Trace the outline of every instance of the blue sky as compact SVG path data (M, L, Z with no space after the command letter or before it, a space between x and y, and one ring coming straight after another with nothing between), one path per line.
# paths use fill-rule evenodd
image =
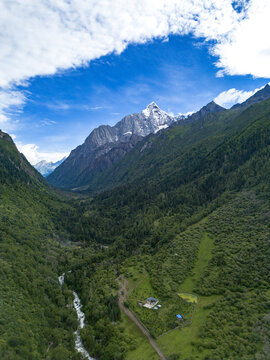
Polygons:
M84 44L86 26L83 22L82 39L78 44L78 32L70 36L65 44L66 28L56 34L54 29L55 43L47 39L43 24L36 32L40 39L31 38L34 31L16 56L18 32L11 39L14 43L14 65L12 71L8 68L10 61L0 58L6 72L0 70L0 111L2 106L2 125L0 112L0 127L12 133L18 146L33 164L40 159L56 160L83 142L92 129L102 124L113 125L125 115L140 111L152 101L156 102L162 110L176 114L196 111L222 93L216 100L222 103L228 101L227 106L242 100L270 81L268 66L262 71L265 59L257 58L261 68L255 66L256 61L242 60L239 54L235 57L238 38L242 45L245 41L241 38L246 19L246 12L241 15L241 11L249 11L250 20L259 22L258 15L252 7L257 0L247 1L221 2L212 15L212 9L204 9L209 20L204 23L205 16L193 27L193 20L199 17L197 8L191 10L196 14L190 19L189 13L183 18L183 6L179 11L179 17L175 21L171 20L177 14L176 7L169 9L166 19L160 12L160 8L153 9L157 3L145 0L144 15L149 4L149 23L156 21L151 28L143 22L143 29L135 24L132 28L132 15L138 23L143 13L124 7L122 0L116 0L115 4L120 3L117 14L123 10L123 30L118 26L115 31L115 19L104 13L104 7L99 11L98 28L88 29L92 37ZM248 52L248 47L252 47L252 36L240 53ZM233 30L236 44L226 39ZM131 11L129 22L125 23L126 11ZM182 0L182 5L188 8L190 3L186 0ZM37 8L42 14L52 9ZM102 29L104 33L102 39L98 38ZM89 0L89 11L94 12ZM49 35L52 21L47 26ZM219 23L214 23L221 15ZM87 47L94 40L93 46ZM250 6L247 10L243 4ZM256 50L261 55L261 49ZM214 16L213 23L210 16ZM82 25L76 22L76 26Z

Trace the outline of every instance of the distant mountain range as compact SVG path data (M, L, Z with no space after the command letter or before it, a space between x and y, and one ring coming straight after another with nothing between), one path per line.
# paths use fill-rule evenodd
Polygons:
M65 156L64 158L56 162L49 162L45 160L43 160L34 165L35 169L39 171L39 173L46 177L54 171L56 167L58 167L66 158Z
M172 116L159 108L156 103L152 102L141 112L126 116L114 126L104 125L100 126L92 131L83 144L72 151L69 157L48 176L48 182L55 186L67 188L75 188L86 185L96 174L105 170L132 149L137 143L150 134L154 134L171 126L177 123L186 123L198 120L208 114L226 110L212 101L199 111L188 116Z

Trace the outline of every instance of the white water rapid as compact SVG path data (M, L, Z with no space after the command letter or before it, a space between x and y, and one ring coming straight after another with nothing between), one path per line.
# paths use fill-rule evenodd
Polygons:
M79 330L80 329L84 328L85 316L85 315L81 309L82 307L80 300L76 292L74 291L73 290L74 301L73 299L73 304L76 311L79 323L79 327L78 328L74 333L76 337L75 342L75 347L77 351L83 355L86 359L91 360L95 360L95 359L91 357L83 345L82 342ZM62 275L58 277L59 282L61 287L63 285L64 281L65 273L62 274Z
M63 285L64 281L65 273L62 274L62 275L58 277L58 279L61 287Z

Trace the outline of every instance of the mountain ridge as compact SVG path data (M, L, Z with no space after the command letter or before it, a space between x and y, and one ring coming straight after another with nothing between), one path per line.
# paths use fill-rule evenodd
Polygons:
M178 121L177 121L176 125L189 123L195 121L196 121L206 116L211 113L218 113L218 112L226 110L225 108L219 105L213 100L207 104L197 111L187 116L183 116L183 115L180 116Z
M186 117L182 116L172 116L159 108L155 102L151 102L142 112L126 116L112 127L108 125L102 125L92 131L83 144L72 150L69 157L49 175L47 179L51 185L70 188L74 188L85 185L88 179L93 177L95 173L99 173L102 166L104 171L134 147L136 143L151 134L156 134L160 131L179 124L182 125L200 119L208 114L226 110L212 101L197 112ZM97 163L97 169L92 165ZM122 145L127 142L129 145Z
M263 88L259 90L254 94L246 100L244 102L236 104L231 107L231 109L244 109L252 105L270 98L270 88L269 84L266 84Z

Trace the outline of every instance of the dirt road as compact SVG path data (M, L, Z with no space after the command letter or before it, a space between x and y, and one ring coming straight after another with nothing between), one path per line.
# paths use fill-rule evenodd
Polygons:
M133 321L143 334L147 337L149 342L154 349L162 360L166 360L165 356L164 355L158 347L156 343L147 330L131 311L125 307L123 303L126 299L128 294L127 287L128 282L127 281L124 277L120 277L116 280L118 280L119 286L118 294L119 300L119 305L122 311Z

